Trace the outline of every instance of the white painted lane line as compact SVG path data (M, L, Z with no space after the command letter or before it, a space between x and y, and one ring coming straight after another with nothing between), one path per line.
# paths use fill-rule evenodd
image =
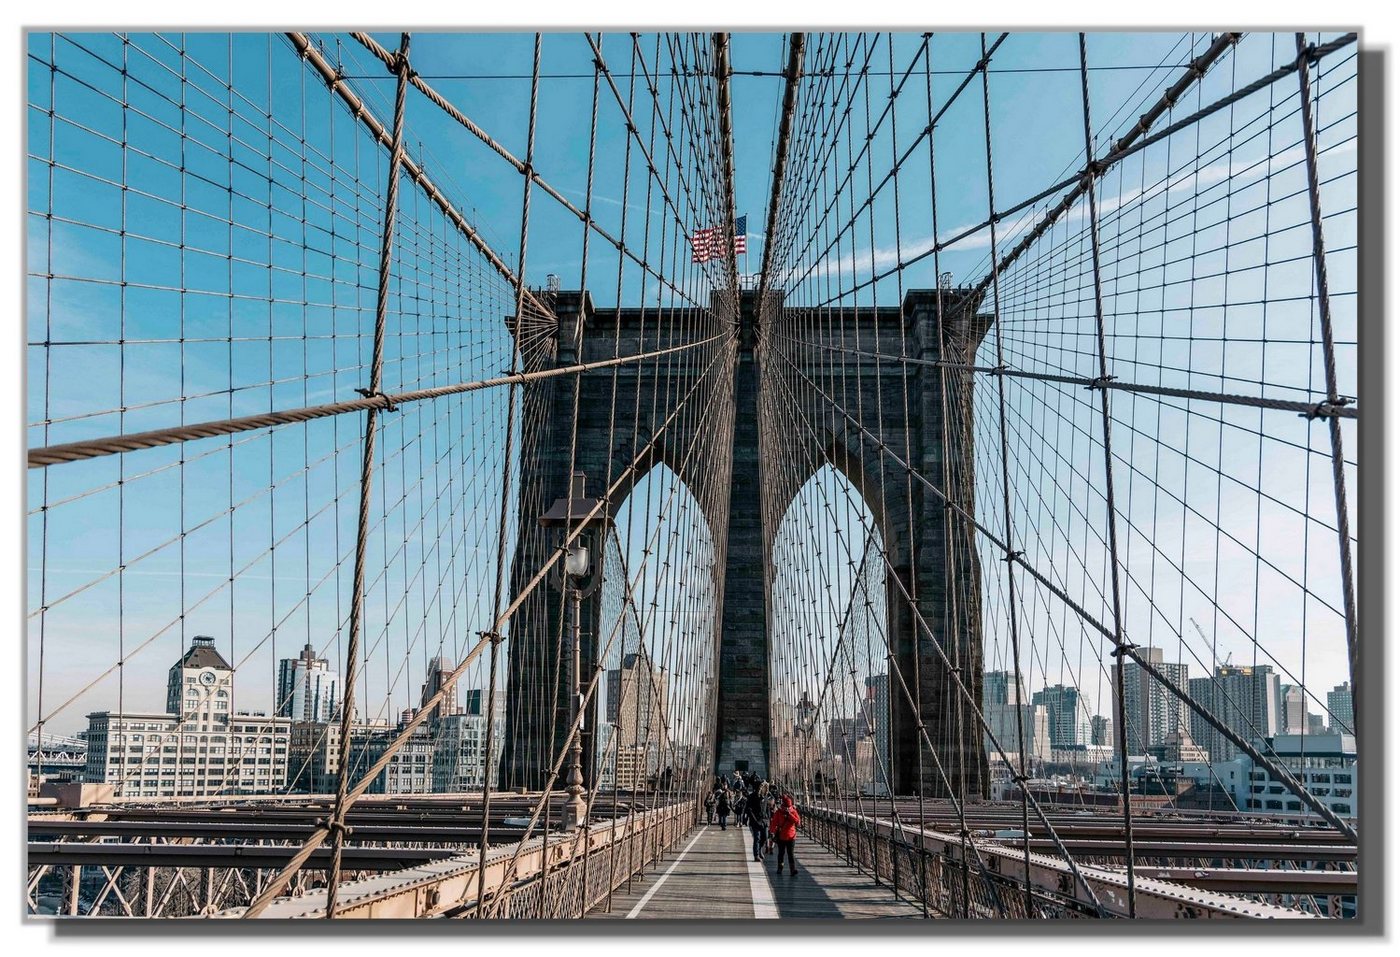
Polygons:
M662 875L627 914L625 919L635 919L643 908L667 879L677 866L706 830L707 825L701 825L698 832Z
M769 883L765 861L756 861L752 859L751 839L745 842L748 872L755 919L777 919L779 916L771 887Z

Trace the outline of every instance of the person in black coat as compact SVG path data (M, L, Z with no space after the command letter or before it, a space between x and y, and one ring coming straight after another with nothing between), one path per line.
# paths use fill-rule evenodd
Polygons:
M764 812L764 798L759 788L756 784L749 793L744 803L744 814L750 830L752 839L752 854L755 861L763 861L768 819Z
M730 797L727 789L720 789L717 796L717 811L719 818L721 829L725 831L727 818L730 811Z

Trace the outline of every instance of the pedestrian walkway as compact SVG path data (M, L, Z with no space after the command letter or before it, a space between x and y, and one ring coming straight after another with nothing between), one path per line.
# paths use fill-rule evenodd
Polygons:
M630 919L735 919L776 918L921 919L922 910L848 865L831 852L800 834L797 843L798 874L774 874L775 857L768 857L761 863L752 860L748 828L700 824L652 869L614 892L610 909L603 904L588 916L599 918Z

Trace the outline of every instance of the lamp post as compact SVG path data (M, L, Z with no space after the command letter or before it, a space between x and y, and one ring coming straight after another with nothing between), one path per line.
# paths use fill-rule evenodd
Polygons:
M584 825L586 816L583 736L586 722L582 716L584 696L581 641L581 609L583 600L597 590L603 579L601 568L594 568L590 545L598 529L606 526L608 519L602 513L587 519L599 501L585 496L585 473L576 470L571 476L568 496L557 500L539 520L542 526L564 528L566 541L570 531L582 522L582 530L574 540L563 547L563 555L559 564L565 597L565 629L571 640L572 723L578 724L570 744L569 768L565 779L568 798L561 823L565 829L571 830Z

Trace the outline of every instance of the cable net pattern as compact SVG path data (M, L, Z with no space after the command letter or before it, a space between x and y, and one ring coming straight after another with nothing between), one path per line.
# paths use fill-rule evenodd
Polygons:
M1304 866L1354 871L1357 802L1351 785L1357 687L1358 61L1354 34L788 34L780 72L739 70L728 34L535 34L499 38L514 74L456 75L452 36L36 33L27 35L27 694L33 784L60 776L58 743L86 728L86 775L123 827L239 801L288 820L288 831L247 841L281 856L262 866L219 860L203 886L118 861L50 856L30 865L29 910L78 914L348 915L378 872L446 860L472 877L419 915L581 917L685 835L717 773L756 771L811 809L814 835L941 917L1147 916L1161 893L1137 868L1196 865L1168 852L1173 812L1295 822L1323 847ZM772 169L758 272L736 259L736 76L778 79ZM1353 895L1256 891L1252 905L1353 912ZM1121 850L1084 843L1079 813L1112 829ZM399 799L436 829L430 837L395 831Z
M774 672L803 679L773 684L773 741L800 741L783 753L785 774L846 812L904 827L940 818L952 834L967 833L977 801L1000 796L1019 804L1026 915L1048 912L1030 898L1031 841L1068 856L1053 814L1068 781L1093 779L1120 790L1116 813L1079 786L1079 806L1119 822L1134 903L1133 803L1178 806L1175 775L1209 776L1201 786L1243 813L1286 809L1324 819L1350 840L1353 790L1301 769L1335 765L1354 732L1356 407L1356 59L1347 36L1185 34L1135 86L1106 79L1118 53L1109 37L1062 37L1045 71L1015 69L1039 39L1005 35L809 34L792 41L763 275L759 353L765 384L766 521L775 545L775 595L809 595L808 622L773 622ZM872 629L865 597L875 590L886 603ZM899 804L895 793L949 800ZM1238 775L1261 783L1238 789L1221 778ZM842 646L871 636L874 653Z

